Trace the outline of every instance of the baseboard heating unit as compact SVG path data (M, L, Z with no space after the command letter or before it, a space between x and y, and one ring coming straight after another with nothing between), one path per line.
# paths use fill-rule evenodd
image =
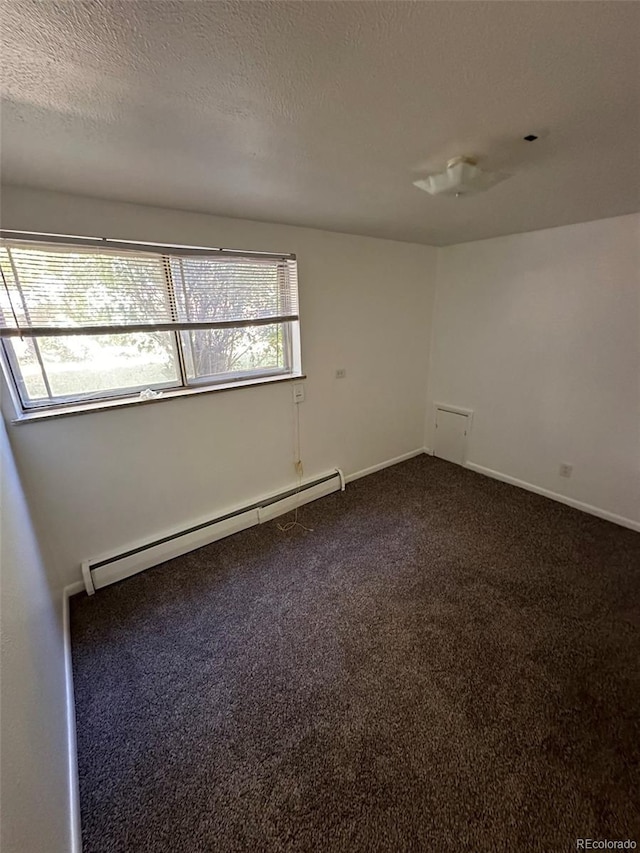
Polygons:
M150 540L135 543L119 553L100 557L82 562L82 573L87 594L92 595L99 589L217 540L289 512L300 506L337 491L345 489L345 478L340 468L332 471L283 492L265 497L251 504L233 509L214 518L199 521L186 528L171 530Z

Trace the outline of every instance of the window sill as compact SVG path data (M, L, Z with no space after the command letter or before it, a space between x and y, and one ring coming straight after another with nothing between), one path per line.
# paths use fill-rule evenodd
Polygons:
M24 412L13 419L12 423L17 425L91 413L154 404L166 401L206 394L219 393L232 390L297 381L305 379L307 374L300 373L273 377L266 377L199 388L187 388L173 389L162 392L161 396L149 399L129 398L114 399L83 403L45 410Z

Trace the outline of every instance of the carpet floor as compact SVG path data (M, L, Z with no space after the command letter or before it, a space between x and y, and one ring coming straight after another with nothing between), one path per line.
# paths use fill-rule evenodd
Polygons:
M84 853L277 853L357 853L571 851L579 838L635 840L640 846L640 535L521 490L424 455L358 481L302 510L302 519L313 531L280 532L275 521L256 527L70 603Z

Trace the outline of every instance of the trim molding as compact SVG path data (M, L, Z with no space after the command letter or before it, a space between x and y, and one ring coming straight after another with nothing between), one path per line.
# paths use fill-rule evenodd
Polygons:
M62 597L62 616L65 678L68 766L69 814L71 847L69 853L82 853L82 842L80 812L75 709L71 649L69 599L71 596L84 591L83 581L79 581L64 587Z
M579 510L640 533L640 522L616 514L600 508L563 495L483 466L467 461L465 467L475 472L540 495Z
M431 454L431 452L427 447L422 447L361 470L350 474L345 474L345 483L349 483L356 480L399 463L423 454Z

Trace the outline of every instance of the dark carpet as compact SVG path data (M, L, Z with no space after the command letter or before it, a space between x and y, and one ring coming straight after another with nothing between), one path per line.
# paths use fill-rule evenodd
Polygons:
M361 480L301 510L304 523L315 530L282 533L274 522L251 529L87 597L72 599L72 631L84 853L203 853L245 851L368 851L575 851L577 838L640 840L640 535L425 455Z

